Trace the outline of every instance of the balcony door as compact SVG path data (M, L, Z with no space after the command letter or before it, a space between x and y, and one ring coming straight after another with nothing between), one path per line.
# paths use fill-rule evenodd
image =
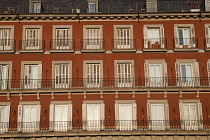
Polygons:
M41 48L41 44L39 39L40 37L40 29L38 28L36 29L35 27L34 29L30 28L29 30L29 28L25 30L25 37L24 46L26 47L21 49L32 50L37 50Z
M99 87L100 87L101 80L100 77L100 64L96 63L87 63L86 66L86 79L87 77L86 82L86 86L90 88Z
M12 42L11 37L11 28L3 28L1 29L0 30L0 50L12 50L12 45L11 42L12 44L11 40Z
M8 89L9 77L9 66L7 65L0 65L0 89Z
M179 44L181 48L184 47L188 48L191 43L191 41L190 28L178 28L178 38Z
M102 46L100 38L101 34L100 32L101 32L100 28L86 28L86 40L84 42L85 44L83 45L87 47L83 49L102 49L101 46Z
M166 128L166 120L165 116L166 116L165 112L165 108L164 104L151 104L151 109L150 107L151 111L150 109L151 112L150 117L151 121L150 119L150 128L153 130L165 130Z
M57 131L67 131L68 127L68 121L71 121L69 120L68 119L68 114L69 110L68 109L68 105L55 105L55 115L54 122L55 120L54 125L54 130Z
M53 50L54 49L62 49L60 50L65 49L71 49L70 40L69 41L70 35L70 29L68 28L56 28L55 31L55 42Z
M69 71L69 64L55 64L55 88L69 88L70 85L69 82L70 79L68 78L70 77L69 74L70 74Z
M163 84L163 80L162 69L162 65L160 64L149 64L149 77L148 82L149 86L155 87L156 86L162 86Z
M147 31L148 47L149 48L159 48L159 46L161 43L161 41L160 28L148 28Z
M86 121L87 125L86 123L87 128L86 129L90 131L94 131L97 130L97 131L101 130L101 125L102 127L101 123L102 119L101 121L101 105L99 104L87 104L87 123Z
M130 41L131 35L131 29L129 28L117 28L116 30L117 34L117 38L116 42L117 40L116 44L117 43L116 45L117 49L131 49L131 39Z
M133 119L133 109L132 104L119 104L119 113L118 111L119 115L119 120L116 121L120 121L118 123L118 128L121 130L132 130L133 128L133 122L134 124Z
M33 65L24 65L24 82L23 80L24 88L27 89L33 89L40 88L41 86L41 64L37 64Z
M117 86L120 87L131 87L132 85L132 68L131 63L117 63Z

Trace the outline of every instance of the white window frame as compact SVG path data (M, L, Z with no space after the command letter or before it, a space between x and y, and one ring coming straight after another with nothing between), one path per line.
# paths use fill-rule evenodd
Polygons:
M164 33L164 28L162 24L158 25L159 24L155 25L144 25L144 48L151 49L155 49L153 48L157 49L164 48L167 46L165 46ZM160 38L155 38L149 39L148 34L148 30L150 29L159 29L159 34ZM150 42L154 42L154 44L153 44Z
M168 82L167 77L167 62L166 64L165 60L159 59L160 60L156 59L153 59L149 60L145 60L144 66L145 74L145 85L151 87L161 87L166 86L168 85L167 80ZM156 77L150 77L150 65L160 65L161 70L159 70L163 72L159 74L162 76L160 78Z
M176 72L177 86L186 87L191 87L198 86L200 85L199 72L199 63L195 61L197 60L194 59L177 59L175 64ZM183 81L182 73L181 69L181 65L192 65L192 77L185 77L186 81Z
M40 61L22 61L21 64L21 76L23 80L22 87L25 89L36 89L41 88L42 84L42 62ZM33 65L37 65L38 69L38 79L27 79L29 78L25 79L25 77L26 75L30 73L24 72L26 71L25 67L26 65L33 66Z
M71 87L72 70L72 61L52 61L52 71L53 69L52 74L52 78L54 79L53 83L54 81L54 87L57 88L67 88ZM68 79L64 78L64 80L58 78L57 80L56 73L56 67L57 63L59 65L65 64L63 65L68 65ZM61 69L62 70L65 68Z
M52 45L53 45L51 49L62 50L66 50L73 49L73 43L71 39L72 39L72 25L53 25L53 34L52 36L53 40ZM68 36L63 39L63 37L61 37L57 38L56 31L57 29L61 29L68 30Z
M103 73L103 60L84 60L83 63L83 77L85 78L84 81L84 86L90 88L98 88L102 86L101 83L102 85ZM87 73L88 75L87 70L87 64L99 64L99 78L90 78L89 80Z
M103 49L103 40L102 42L103 36L103 26L101 25L83 25L83 40L84 38L83 45L83 49L91 49L89 50L96 49ZM87 31L90 30L95 30L95 29L99 30L99 36L92 36L89 40L88 37L90 35L87 35Z
M83 101L82 108L82 114L83 126L83 130L92 131L97 131L104 130L104 126L105 114L105 105L103 101L101 100L91 100L87 101ZM87 121L87 116L88 112L87 111L87 107L89 104L96 105L100 105L100 120L99 120L94 121L94 119L92 123L92 121Z
M114 48L117 49L134 49L134 45L133 34L133 25L114 25L114 40L115 38L114 43ZM124 38L118 36L118 29L125 29L123 30L129 29L129 33L130 35L129 37L125 36L124 37Z
M43 46L42 41L42 27L43 29L42 25L24 25L23 27L23 31L22 35L23 33L22 39L23 37L22 48L24 50L30 50L28 51L33 50L38 50L43 49L42 46L43 48L42 44ZM37 38L35 38L32 40L27 41L27 37L26 32L28 30L32 29L31 30L37 29L39 31L37 36L39 37ZM35 46L33 45L34 43L35 45ZM31 45L28 45L29 44Z
M29 3L29 13L41 13L41 11L42 5L41 0L30 0Z
M119 87L132 87L134 84L134 60L114 60L115 76L115 78L117 78L115 82L116 86ZM125 64L130 64L130 70L131 68L130 73L131 76L130 77L126 77L126 76L128 73L123 75L124 78L120 78L119 76L118 69L118 64L124 64L123 68L124 67L125 69ZM125 70L122 71L125 72Z
M39 101L27 102L27 101L25 102L19 102L18 109L18 132L34 132L39 131L40 127L40 118L41 106ZM24 106L32 106L36 107L36 121L34 122L23 122L23 112L24 114L23 110Z
M88 13L98 13L98 0L87 0L88 4ZM94 11L92 11L91 6L92 5L94 5L95 9L94 7Z
M8 132L9 127L10 115L10 102L0 102L0 108L5 108L4 111L5 109L4 119L1 123L1 118L0 121L0 133L3 133Z
M202 119L203 121L202 105L200 102L200 100L179 100L179 104L180 116L181 124L181 128L185 130L196 130L201 129L203 128ZM196 116L197 120L184 120L184 112L183 108L184 104L191 105L189 104L193 105L192 104L196 106L196 114L197 112Z
M194 25L192 24L175 24L174 26L174 30L175 44L175 48L196 48L195 33ZM180 45L179 38L178 29L181 28L188 28L190 31L189 45ZM184 43L184 40L183 41Z
M14 52L14 25L9 26L7 25L2 25L1 24L0 29L10 29L10 35L6 37L4 36L0 38L0 51L7 51L11 50L9 51L13 50ZM6 39L6 43L5 41Z
M207 70L208 74L209 84L210 86L210 58L207 63Z
M0 62L0 72L2 68L1 67L3 66L7 66L7 70L8 68L7 73L7 78L6 79L2 79L2 77L0 73L0 78L1 84L0 85L0 89L4 89L2 90L7 89L9 89L11 85L10 81L11 83L10 79L12 79L12 61L0 61Z
M70 101L51 101L50 108L50 131L59 131L57 132L72 130L72 102ZM55 122L55 116L56 112L55 111L55 106L58 105L67 105L68 107L67 122Z
M205 46L206 44L206 48L210 48L210 24L205 24L205 39L206 37L205 44L206 42Z
M137 128L137 105L135 100L115 100L115 117L116 125L115 123L117 130L136 130ZM120 107L119 106L123 104L124 105L131 105L132 107L132 120L120 120L119 117L120 119L119 109Z
M150 120L149 123L149 129L154 130L164 130L168 129L170 124L169 125L168 119L169 121L169 112L168 101L166 100L148 100L147 103L147 108L148 120ZM151 114L152 112L151 107L153 104L158 105L158 104L162 104L164 107L164 116L165 120L152 120Z

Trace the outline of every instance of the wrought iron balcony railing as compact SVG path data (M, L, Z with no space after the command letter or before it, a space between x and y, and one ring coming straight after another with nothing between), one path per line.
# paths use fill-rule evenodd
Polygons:
M84 39L82 40L81 41L82 46L81 49L90 50L100 50L105 49L105 43L104 45L105 41L104 39Z
M52 40L51 41L51 50L74 50L74 44L76 42L72 39L54 39Z
M13 133L20 132L24 133L41 132L53 132L53 131L57 132L76 131L80 130L89 131L134 131L132 130L139 131L154 131L158 130L167 131L196 131L200 130L205 131L209 131L210 129L210 122L209 120L205 121L201 120L168 120L112 120L114 121L108 120L109 121L103 120L92 120L90 121L61 121L39 122L8 122L10 123L4 122L0 122L0 133Z
M13 39L0 39L0 51L13 51L15 50L14 46L15 48L15 40Z
M22 40L19 42L19 46L20 46L19 50L24 51L28 51L33 50L31 51L38 50L44 50L45 41L44 40L34 39L29 39L27 40Z
M144 45L144 49L166 49L167 47L167 40L163 38L153 38L149 39L150 38L146 39L143 39Z
M174 38L174 48L177 49L193 49L198 48L198 44L196 43L198 43L198 39L196 38Z
M54 79L26 79L28 80L22 79L10 79L12 80L4 79L0 80L0 90L4 90L8 89L12 90L19 89L67 89L88 88L105 88L103 89L110 88L108 89L115 88L172 88L176 87L185 88L210 87L210 78L196 77L180 77L176 78L156 77L137 77L135 78L112 78L114 79L108 78L76 78Z
M135 49L135 39L115 39L113 40L114 48L115 49L119 49L123 50L124 48L124 50L131 49Z

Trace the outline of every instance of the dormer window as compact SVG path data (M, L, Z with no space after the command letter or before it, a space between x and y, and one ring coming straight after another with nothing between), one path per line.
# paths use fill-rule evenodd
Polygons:
M90 0L92 1L88 0L88 13L98 13L98 0Z
M30 0L29 3L29 13L41 13L41 0Z

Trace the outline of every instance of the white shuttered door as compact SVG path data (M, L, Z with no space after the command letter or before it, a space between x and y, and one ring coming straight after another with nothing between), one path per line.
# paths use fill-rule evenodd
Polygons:
M25 32L26 32L25 37L25 41L26 41L24 45L25 47L27 47L22 49L27 49L31 50L36 49L34 50L39 49L40 49L41 46L39 38L40 33L40 29L26 29Z
M56 28L55 31L56 36L55 39L55 49L71 49L70 46L69 37L70 39L70 33L68 28L64 29L66 28Z
M0 77L1 83L0 88L3 89L7 89L8 87L9 72L9 65L0 65Z
M55 88L68 88L69 86L69 64L55 64Z
M92 64L88 63L87 65L86 63L86 68L87 80L86 78L87 87L100 87L100 64Z
M0 50L11 50L12 49L11 46L12 48L11 39L11 29L9 28L3 28L5 29L0 29Z
M119 115L119 126L120 130L132 130L132 128L133 122L132 124L133 116L133 109L132 104L119 104L119 113L118 111Z
M100 28L87 28L86 31L86 44L83 45L87 47L83 49L103 49L101 48L100 47L100 38L101 40L100 36L101 32L100 34Z
M166 113L165 115L165 109L164 104L151 104L151 113L150 111L151 115L150 113L151 121L151 126L153 130L164 130L166 128L165 117Z
M99 104L87 104L87 130L92 130L90 131L96 130L100 130L101 128L100 129L101 123L100 124L101 120L101 105Z
M117 49L127 49L131 48L130 35L131 37L131 29L129 28L118 28L116 29L117 33L117 40L116 45Z
M69 112L68 105L55 105L55 117L54 122L55 120L54 126L54 130L57 131L67 131L68 127L68 116Z
M132 86L132 79L131 75L132 76L131 72L132 66L131 68L131 63L118 63L117 66L117 79L118 77L117 82L118 80L117 85L120 87L128 87Z

